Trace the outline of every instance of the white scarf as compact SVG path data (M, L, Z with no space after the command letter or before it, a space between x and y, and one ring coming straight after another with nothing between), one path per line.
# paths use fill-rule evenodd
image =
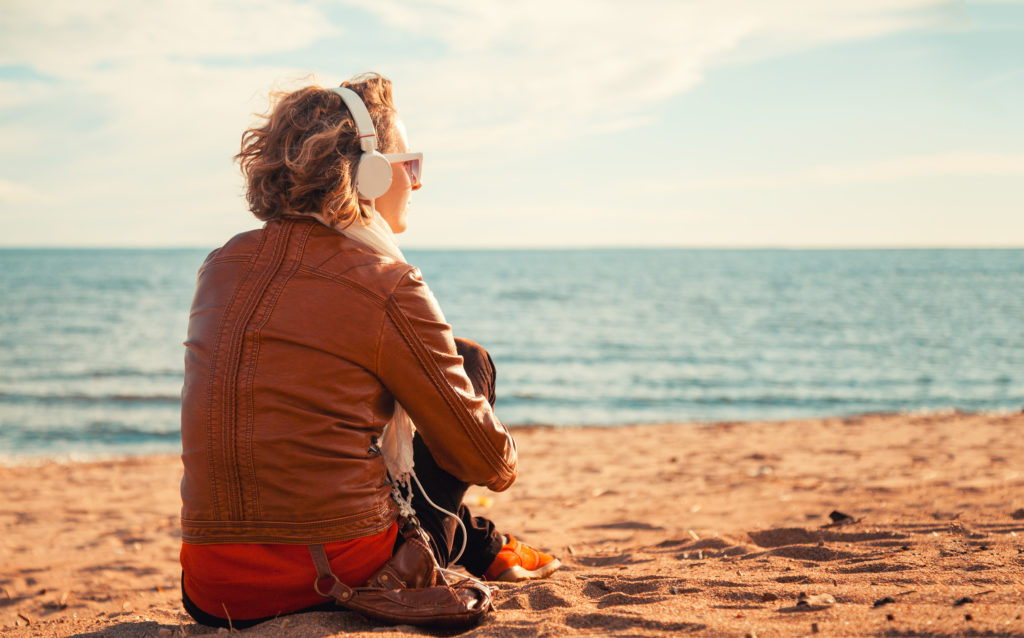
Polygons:
M399 263L407 263L397 244L394 234L390 227L378 211L374 210L368 224L363 224L358 220L353 222L343 229L331 225L319 214L312 215L320 222L334 229L343 235L361 243L370 248L378 254L390 257Z
M397 489L393 489L393 495L403 515L410 516L414 515L411 504L411 491L410 478L414 476L413 463L413 436L415 432L415 425L401 404L396 399L393 420L386 426L377 444L393 482L393 487L401 486L405 488L407 496L402 496ZM312 215L320 222L345 236L366 246L378 254L389 257L400 263L407 263L396 242L394 234L379 212L375 210L367 225L356 221L345 228L340 228L330 225L321 215Z

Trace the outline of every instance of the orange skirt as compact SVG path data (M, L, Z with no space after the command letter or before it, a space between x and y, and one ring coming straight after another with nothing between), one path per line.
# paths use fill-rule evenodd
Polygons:
M297 611L331 601L318 595L312 588L317 574L306 546L271 544L231 544L197 545L183 543L180 554L185 592L197 607L212 616L242 620L272 617ZM383 532L362 538L325 544L332 570L344 584L351 586L360 586L391 557L397 536L397 522Z

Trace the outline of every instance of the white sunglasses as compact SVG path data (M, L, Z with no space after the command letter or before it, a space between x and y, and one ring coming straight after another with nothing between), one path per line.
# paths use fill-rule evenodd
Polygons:
M414 187L420 185L421 181L423 158L423 153L419 152L413 153L389 153L383 154L389 163L394 164L402 164L409 175L412 182L411 186Z

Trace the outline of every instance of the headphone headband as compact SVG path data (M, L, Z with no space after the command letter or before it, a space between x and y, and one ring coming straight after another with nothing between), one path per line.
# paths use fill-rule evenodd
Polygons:
M358 133L361 147L364 152L371 152L377 148L377 139L372 120L366 107L358 94L346 87L334 87L330 89L342 98L354 120Z

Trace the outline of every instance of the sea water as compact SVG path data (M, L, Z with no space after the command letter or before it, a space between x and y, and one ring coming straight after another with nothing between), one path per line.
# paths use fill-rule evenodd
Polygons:
M405 251L410 262L420 267L457 335L473 338L491 351L498 370L498 416L508 424L598 425L647 422L776 419L861 413L958 409L968 411L1021 410L1024 401L1024 250L603 250ZM85 456L179 450L179 419L185 334L196 271L207 250L10 250L0 251L0 456Z

